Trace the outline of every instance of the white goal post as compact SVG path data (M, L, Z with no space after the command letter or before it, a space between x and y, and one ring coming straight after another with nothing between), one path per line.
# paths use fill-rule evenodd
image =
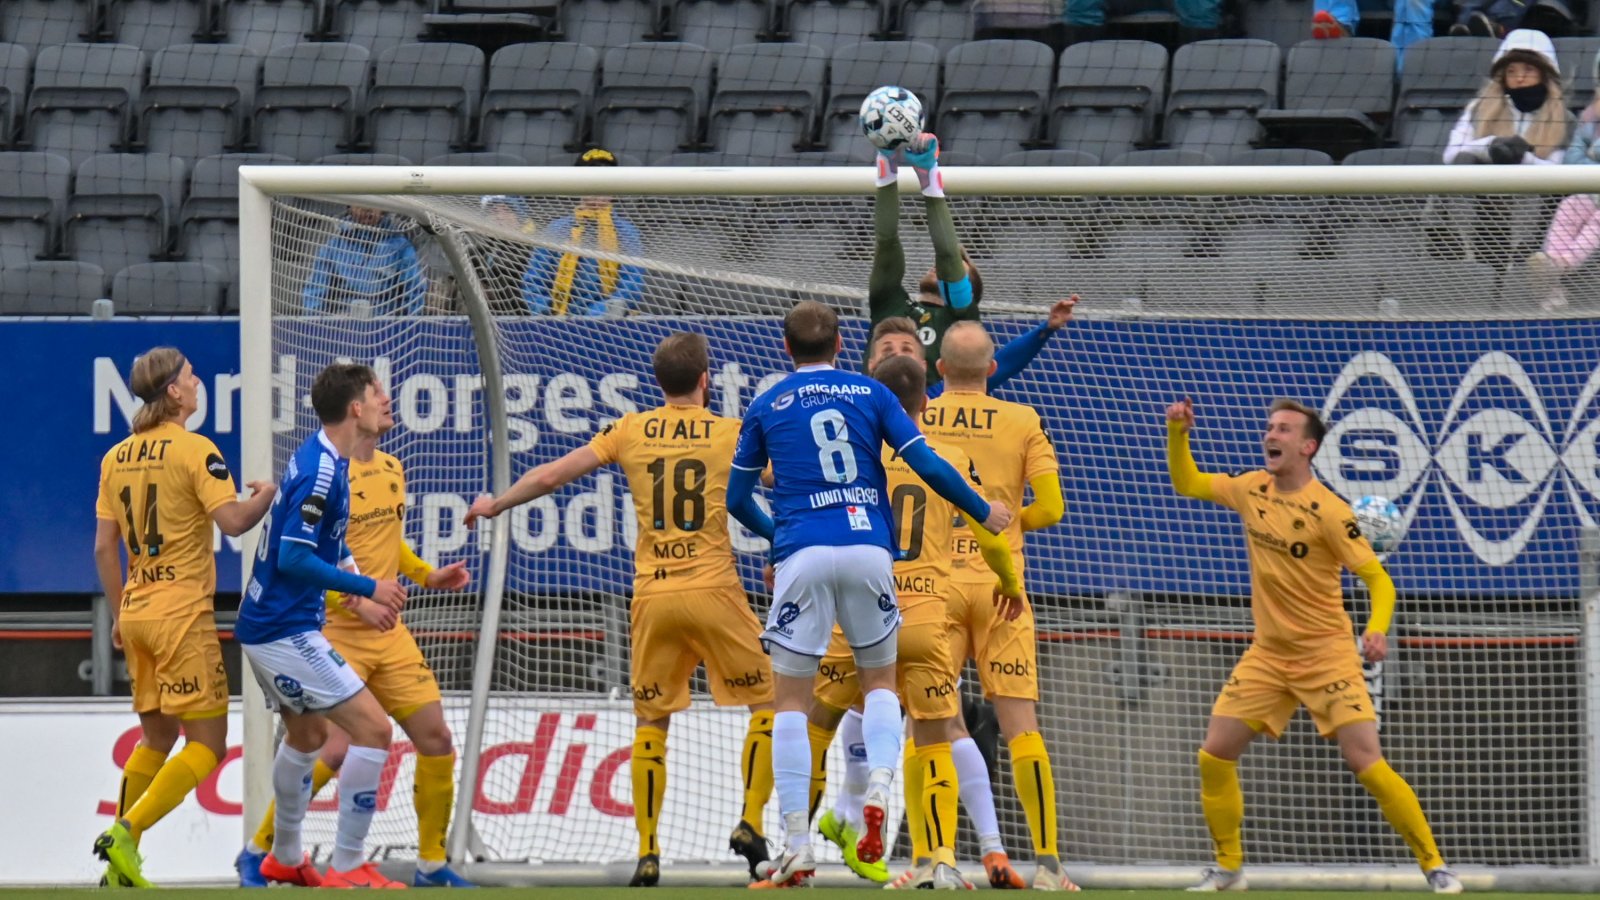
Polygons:
M1029 536L1028 579L1040 623L1041 723L1055 763L1063 856L1074 879L1089 887L1179 887L1210 860L1193 761L1212 699L1249 636L1248 579L1236 518L1175 496L1166 485L1161 408L1178 395L1197 401L1196 457L1207 472L1259 466L1259 429L1269 400L1287 395L1321 408L1330 428L1316 472L1346 498L1379 493L1401 506L1408 535L1389 560L1400 594L1392 660L1368 672L1388 756L1413 785L1468 889L1586 889L1600 874L1600 265L1553 268L1533 260L1564 197L1600 193L1600 172L1565 166L950 168L944 181L959 234L984 278L981 306L999 344L1024 336L1058 296L1082 295L1076 319L1000 395L1038 407L1060 454L1068 513L1059 527ZM627 760L633 725L626 661L634 520L626 480L604 470L471 536L455 526L471 497L577 445L622 412L655 402L649 348L671 330L702 330L712 342L712 409L733 417L783 366L776 319L796 298L823 298L848 315L845 362L859 362L874 238L872 169L244 167L240 172L242 479L272 479L315 424L306 397L317 369L338 358L374 364L395 397L398 428L384 444L407 467L406 536L430 563L467 559L475 578L467 595L414 594L407 619L444 688L461 770L449 850L485 881L569 883L625 879L634 851ZM1258 888L1412 888L1423 885L1404 845L1302 714L1278 743L1258 742L1243 761L1246 856ZM662 834L665 883L737 883L739 872L724 847L739 801L734 763L745 717L714 709L698 680L693 706L673 722ZM269 801L274 726L246 677L245 820L248 837ZM372 840L386 860L415 854L408 755L398 750ZM911 287L933 260L914 177L902 171L900 229ZM1002 740L992 774L1012 857L1027 860L1028 839L1007 778ZM417 294L338 270L340 252L417 272ZM584 197L614 198L605 228L640 235L603 246L569 215ZM572 279L587 277L626 300L567 317L543 314L578 298ZM760 541L735 528L742 573L758 608ZM341 218L350 205L383 210L378 227ZM308 845L331 837L329 812L308 821ZM307 286L331 271L338 288L314 301ZM1366 610L1353 585L1346 591L1358 625Z

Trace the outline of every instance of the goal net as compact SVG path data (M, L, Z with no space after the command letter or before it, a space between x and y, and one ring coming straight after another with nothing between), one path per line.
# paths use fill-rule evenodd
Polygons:
M1205 472L1257 468L1266 405L1283 395L1322 409L1330 427L1316 474L1347 499L1382 494L1402 509L1407 535L1387 560L1401 595L1390 660L1368 671L1387 756L1416 789L1449 861L1469 866L1581 866L1597 861L1591 682L1598 669L1579 534L1600 516L1600 290L1591 267L1565 271L1531 260L1564 196L1596 189L1580 173L1379 168L1350 170L951 170L947 177L958 233L982 276L984 321L1003 344L1042 322L1053 299L1079 294L1078 314L999 395L1038 408L1061 460L1068 512L1059 526L1027 536L1028 588L1039 621L1040 722L1054 761L1062 852L1070 868L1207 864L1212 849L1199 806L1195 756L1212 702L1251 635L1244 542L1235 514L1174 495L1165 473L1163 407L1178 396L1194 398L1196 458ZM275 474L316 423L306 398L314 373L339 358L375 364L395 400L397 427L381 444L406 466L406 537L434 565L466 559L474 583L461 595L415 589L404 617L442 685L464 772L452 846L482 860L600 871L637 855L628 765L634 722L628 674L635 499L620 471L609 468L471 532L460 523L472 497L582 444L618 415L658 403L649 357L660 337L687 328L711 339L711 408L732 417L786 370L778 317L799 298L825 299L846 314L844 365L862 360L866 285L874 251L872 178L863 170L243 169L245 474ZM1257 741L1240 767L1246 798L1245 851L1250 864L1410 866L1409 851L1302 712L1279 741ZM748 714L712 706L700 672L691 708L672 720L661 844L667 868L735 861L726 848L741 802L738 756ZM411 752L399 731L371 840L387 858L415 853ZM932 263L923 202L907 172L898 203L910 287ZM989 758L1006 845L1020 861L1031 855L1002 740ZM734 543L753 607L764 614L763 543L734 525ZM970 668L964 683L975 734L995 733ZM324 804L308 824L307 843L330 845L335 814ZM1367 617L1358 582L1346 583L1354 620ZM254 718L247 759L267 733ZM961 857L979 855L963 822ZM764 828L778 832L775 798Z

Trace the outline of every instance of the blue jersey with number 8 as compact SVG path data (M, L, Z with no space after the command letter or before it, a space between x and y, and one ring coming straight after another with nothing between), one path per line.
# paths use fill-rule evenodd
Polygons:
M770 460L773 471L774 560L781 560L806 546L873 545L894 551L885 475L879 449L886 443L898 453L923 437L892 392L875 380L820 364L802 367L758 397L747 410L733 462L735 468L760 472Z

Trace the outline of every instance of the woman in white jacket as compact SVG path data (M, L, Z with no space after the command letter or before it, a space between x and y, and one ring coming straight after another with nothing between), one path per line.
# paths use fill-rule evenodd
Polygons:
M1559 65L1552 41L1545 33L1519 28L1506 36L1493 57L1487 82L1461 115L1451 133L1443 157L1443 163L1551 164L1561 163L1574 121L1566 106Z

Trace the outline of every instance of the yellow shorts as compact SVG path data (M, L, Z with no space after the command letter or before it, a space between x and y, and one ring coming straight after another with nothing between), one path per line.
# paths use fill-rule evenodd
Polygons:
M401 623L388 632L380 632L361 623L330 622L322 633L372 693L385 711L398 720L408 717L424 705L441 702L441 692L435 676L407 627Z
M992 583L977 584L953 582L947 606L951 631L950 639L951 651L960 666L968 657L973 659L986 698L1003 697L1038 701L1039 696L1036 627L1031 604L1025 603L1023 612L1013 621L1005 621L997 615L993 601L994 591Z
M226 712L229 697L228 682L212 609L203 609L185 617L152 620L120 621L119 628L131 682L134 710L140 713L157 712L182 718L204 718Z
M914 720L929 721L953 717L959 713L959 698L956 686L958 670L949 648L948 627L942 603L934 599L904 607L897 645L897 690L908 713ZM842 710L853 706L862 699L853 653L842 633L836 628L819 669L814 688L815 696L826 705Z
M1330 738L1344 725L1376 719L1364 677L1360 659L1352 641L1347 652L1333 652L1319 659L1289 663L1252 645L1239 660L1217 698L1211 714L1261 723L1263 731L1275 739L1279 737L1300 705L1306 706L1320 734Z
M634 597L631 614L631 675L635 715L653 721L688 707L690 700L690 680L697 665L703 662L714 701L721 707L770 703L775 695L770 663L760 644L762 627L751 610L743 588L722 588L689 593L660 593Z

